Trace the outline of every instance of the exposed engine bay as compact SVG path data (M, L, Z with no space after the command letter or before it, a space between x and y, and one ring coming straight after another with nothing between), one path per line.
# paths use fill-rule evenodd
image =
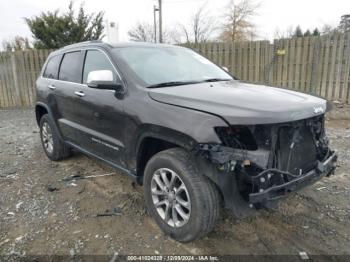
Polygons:
M337 158L336 154L329 149L328 142L325 132L324 121L324 115L311 118L286 123L246 126L217 127L216 131L222 142L222 145L214 144L200 144L199 153L217 165L220 170L232 173L236 178L239 190L243 198L250 203L257 205L267 205L290 192L324 175L329 175L334 171Z

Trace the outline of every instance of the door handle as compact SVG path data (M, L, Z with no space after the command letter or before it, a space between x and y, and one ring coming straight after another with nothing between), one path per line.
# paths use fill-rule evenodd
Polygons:
M80 91L76 91L74 92L75 94L76 95L80 97L84 97L85 96L84 92Z
M57 88L55 86L50 84L49 86L48 84L48 88L52 90L55 90Z

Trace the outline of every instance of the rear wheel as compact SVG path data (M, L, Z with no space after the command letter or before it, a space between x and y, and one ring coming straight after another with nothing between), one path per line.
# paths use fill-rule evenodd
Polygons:
M48 114L45 114L40 120L40 132L41 142L44 150L49 159L56 161L64 159L70 156L71 152L70 147L60 140L60 138L54 124Z
M220 196L214 184L198 172L188 152L179 148L174 148L159 153L152 157L146 166L144 180L144 191L146 204L150 214L155 220L159 226L166 234L175 239L182 242L187 242L204 236L210 232L214 227L220 215Z

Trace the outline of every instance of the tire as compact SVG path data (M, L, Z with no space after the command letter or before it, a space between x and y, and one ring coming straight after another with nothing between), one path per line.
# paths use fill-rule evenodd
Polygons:
M45 152L48 158L53 161L57 161L68 158L71 154L71 150L69 146L64 143L60 138L57 131L56 127L51 119L48 114L44 114L40 120L40 136L42 145Z
M146 166L144 176L144 190L145 200L148 211L165 234L178 241L183 242L188 242L203 237L212 231L220 216L221 203L219 193L214 184L207 178L199 173L189 153L181 148L173 148L158 153L151 158ZM168 184L169 190L162 190L160 185L165 185ZM171 182L175 172L176 176L171 186ZM173 209L177 210L174 216ZM177 212L181 206L181 212ZM160 178L163 183L159 183Z

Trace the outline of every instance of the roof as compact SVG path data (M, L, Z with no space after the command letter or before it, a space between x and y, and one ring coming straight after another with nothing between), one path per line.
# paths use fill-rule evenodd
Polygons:
M154 47L158 48L167 47L176 47L176 46L168 44L157 43L143 42L121 42L119 43L106 43L108 44L114 48L132 47Z
M163 48L168 47L177 48L175 47L182 48L179 46L174 45L157 43L141 42L129 42L109 43L98 40L91 40L93 41L89 41L81 42L65 46L57 50L56 50L49 55L52 55L59 54L70 49L77 49L85 47L106 47L111 49L115 48L136 47L142 47Z
M98 40L91 40L93 41L89 41L81 42L65 46L58 50L62 50L64 49L81 47L88 46L107 46L110 48L114 48L133 47L154 47L158 48L165 47L174 47L174 45L157 43L143 42L127 42L111 43L105 42Z

